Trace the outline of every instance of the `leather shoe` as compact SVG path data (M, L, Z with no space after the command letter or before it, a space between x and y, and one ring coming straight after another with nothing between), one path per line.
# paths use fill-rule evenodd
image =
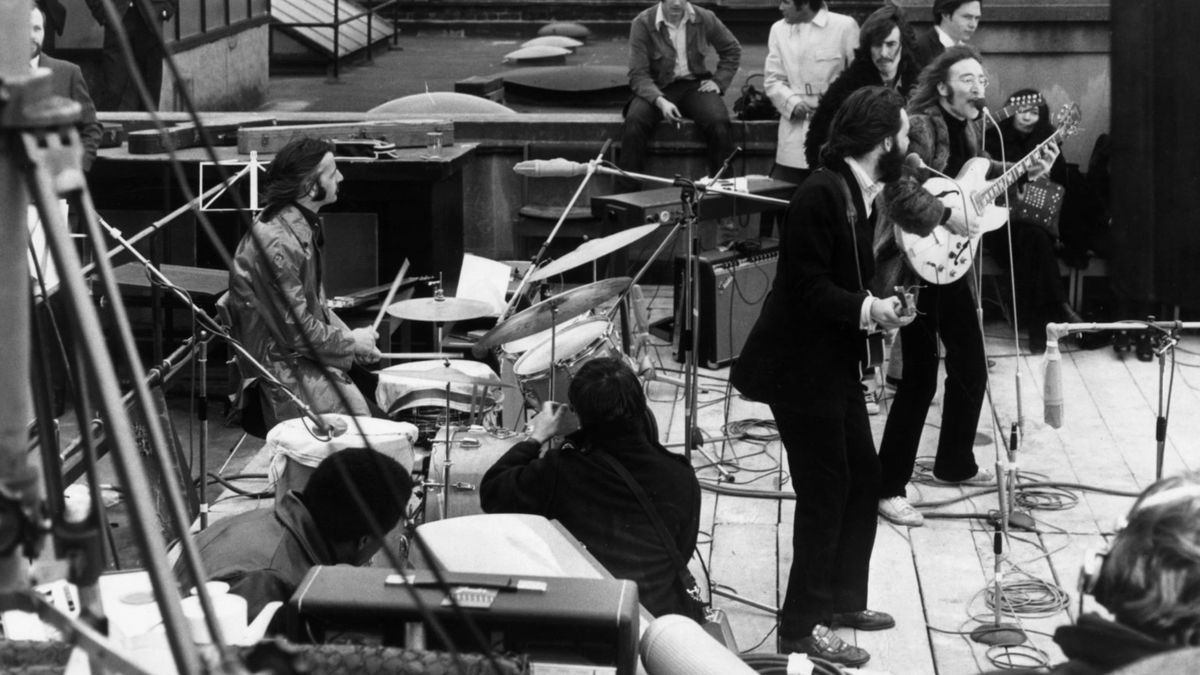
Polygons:
M842 626L864 631L873 631L889 629L895 627L895 620L890 614L867 609L855 612L835 613L831 615L831 626L836 627Z
M780 639L780 652L784 654L795 653L802 653L834 663L850 667L860 666L869 661L870 657L869 653L859 647L846 643L842 638L825 626L818 624L813 628L811 636L798 639Z

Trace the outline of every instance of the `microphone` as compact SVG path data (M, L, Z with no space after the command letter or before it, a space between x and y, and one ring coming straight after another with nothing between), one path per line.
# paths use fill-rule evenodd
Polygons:
M979 98L971 101L971 105L976 108L980 112L986 114L987 112L987 107L986 102L983 98Z
M640 641L639 650L646 672L652 675L750 675L756 672L736 655L706 632L694 621L681 615L669 614L658 617L649 623Z
M517 163L512 170L523 176L538 178L559 177L570 177L584 175L589 171L591 164L571 161L563 158L557 158L549 160L528 160Z
M1064 406L1062 390L1061 359L1057 333L1053 334L1048 331L1044 362L1045 366L1044 379L1044 422L1055 429L1062 427Z
M916 153L909 153L905 158L904 165L909 168L916 171L925 170L933 171L924 162L920 156Z

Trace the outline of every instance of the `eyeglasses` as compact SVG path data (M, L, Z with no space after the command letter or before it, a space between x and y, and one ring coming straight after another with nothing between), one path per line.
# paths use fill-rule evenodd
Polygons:
M969 88L973 88L977 86L981 88L986 88L989 82L986 76L965 75L958 78L958 82L964 86Z

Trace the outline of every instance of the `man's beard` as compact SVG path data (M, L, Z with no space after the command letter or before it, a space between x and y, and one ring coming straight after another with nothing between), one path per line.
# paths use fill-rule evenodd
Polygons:
M890 150L881 155L877 164L877 170L880 182L891 183L898 181L902 176L902 171L904 164L905 155L900 151L899 143L894 142Z
M37 42L31 41L32 49L31 60L36 59L39 57L42 51L41 46Z

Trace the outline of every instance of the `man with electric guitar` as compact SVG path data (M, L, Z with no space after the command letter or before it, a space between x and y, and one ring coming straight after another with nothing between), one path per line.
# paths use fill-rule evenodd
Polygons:
M1007 210L993 203L1026 170L1035 178L1048 170L1058 153L1054 136L1007 171L983 151L983 102L987 81L978 52L967 45L949 48L923 71L908 103L911 122L907 177L889 187L885 195L892 224L882 223L876 231L876 289L919 284L916 319L900 331L904 373L891 407L880 448L882 475L879 512L890 521L909 526L923 525L923 517L906 501L906 487L912 472L928 410L937 389L940 339L945 348L946 382L940 431L933 471L934 479L947 484L992 484L994 473L976 464L973 446L987 382L987 365L979 316L976 285L969 272L983 232L1003 226Z
M860 359L868 329L901 327L913 320L893 293L869 293L875 268L870 246L877 219L882 220L880 195L885 185L900 178L908 143L908 126L903 97L893 90L875 85L854 91L835 115L821 157L823 168L813 173L794 193L781 230L777 275L731 375L731 383L746 397L769 404L784 446L796 496L792 565L780 617L779 640L781 652L801 652L849 666L858 666L870 659L866 651L842 641L830 628L836 624L862 630L881 630L894 626L893 617L867 608L868 575L877 525L876 514L880 469L860 382Z

